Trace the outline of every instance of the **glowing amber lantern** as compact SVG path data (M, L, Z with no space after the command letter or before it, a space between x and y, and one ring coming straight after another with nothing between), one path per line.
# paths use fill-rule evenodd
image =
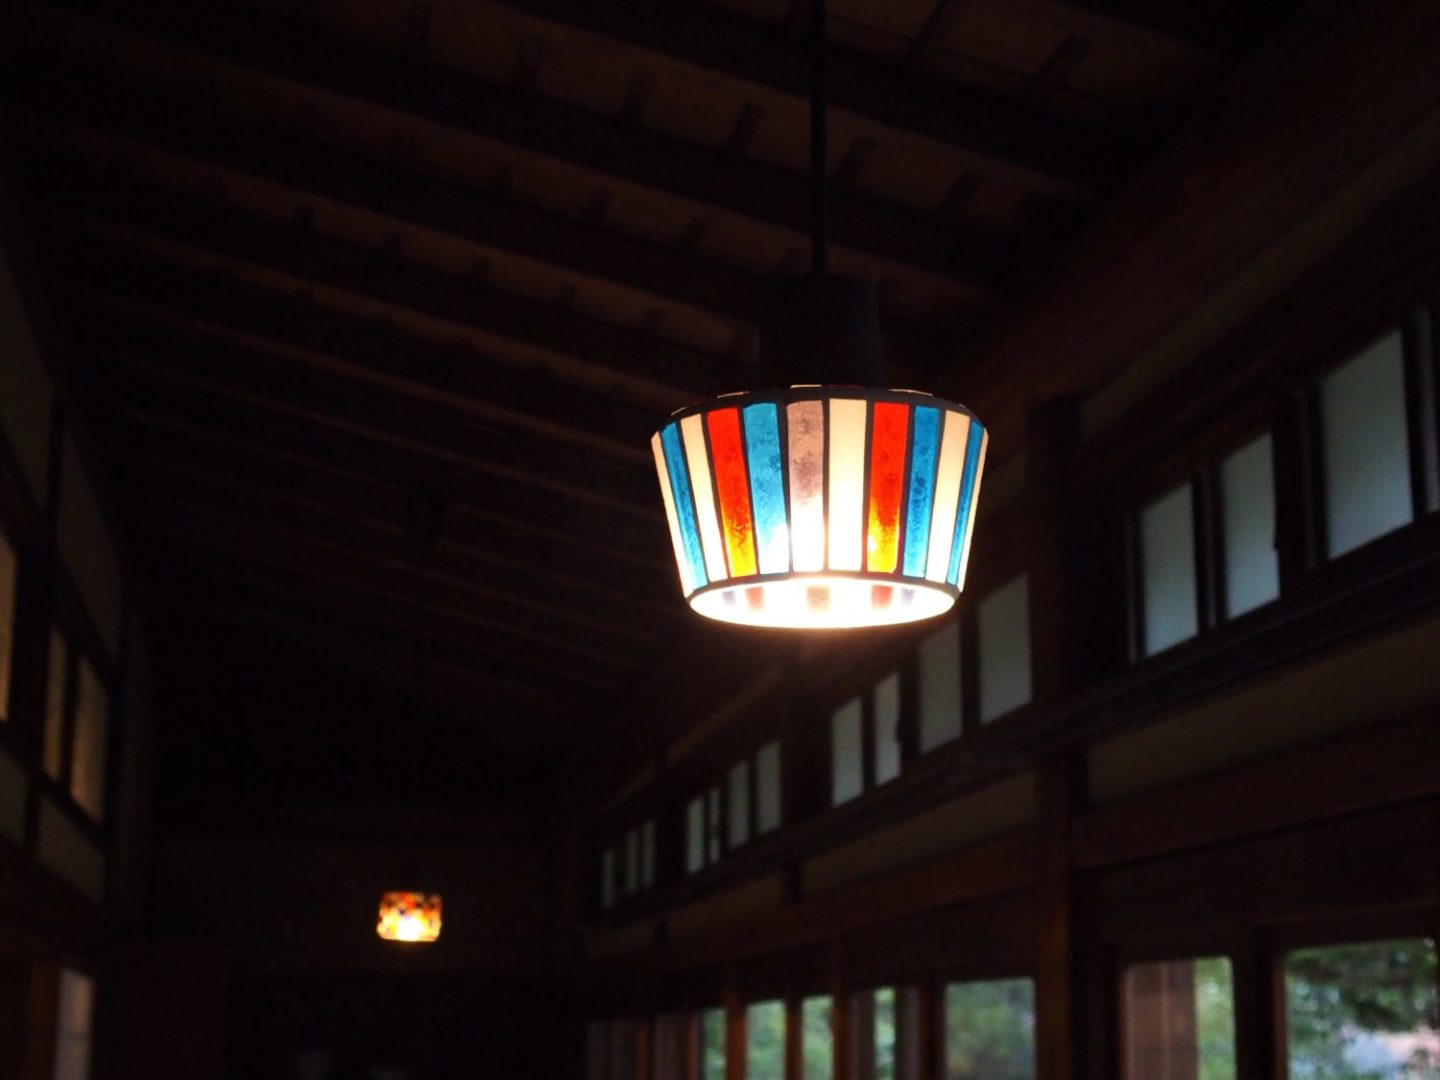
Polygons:
M758 626L815 629L888 625L933 617L950 609L963 589L987 444L985 428L965 408L920 392L796 386L787 391L734 394L675 414L651 441L685 599L697 613L719 620Z
M383 894L380 903L377 935L384 940L417 943L428 943L439 939L442 923L442 901L440 895L403 891L392 891Z

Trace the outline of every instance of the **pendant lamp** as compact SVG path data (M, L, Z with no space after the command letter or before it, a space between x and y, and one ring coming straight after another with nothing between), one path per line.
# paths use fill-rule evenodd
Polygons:
M984 426L965 408L923 392L885 388L878 303L869 282L827 272L825 0L811 0L811 110L812 272L776 287L761 329L761 366L775 390L740 392L676 411L651 442L683 594L698 614L731 623L797 629L831 629L899 624L938 616L952 608L964 584L988 440Z
M438 940L442 926L442 899L440 895L413 891L390 891L383 894L380 901L376 935L385 940L409 943L429 943Z

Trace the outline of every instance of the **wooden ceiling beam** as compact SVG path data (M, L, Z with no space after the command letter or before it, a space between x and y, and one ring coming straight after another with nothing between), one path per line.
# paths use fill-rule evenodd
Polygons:
M216 530L177 528L157 519L139 524L153 558L152 575L161 582L176 558L197 557L221 571L235 573L237 582L268 582L288 594L339 597L389 621L401 630L410 629L413 641L452 640L508 658L530 657L542 661L536 665L541 672L568 672L581 681L611 686L626 681L649 662L648 651L629 645L603 649L594 633L571 632L567 624L557 622L546 628L512 610L493 615L429 603L418 619L413 595L405 595L401 583L385 583L368 567L357 567L334 554L310 559L294 548L248 543Z
M1021 100L901 68L834 44L827 58L830 105L894 129L944 142L1036 179L1060 182L1079 192L1107 192L1115 187L1137 151L1127 135L1038 109ZM606 0L602 3L577 3L572 0L501 0L505 5L559 25L570 26L645 49L772 92L808 100L808 69L800 41L765 24L707 4L654 4L646 0Z
M316 281L277 248L273 269L237 260L229 254L198 251L190 262L162 236L66 215L59 240L85 250L76 271L81 281L122 303L137 315L205 336L216 337L323 371L391 390L412 400L445 406L561 444L579 446L631 463L649 461L649 437L668 413L661 405L644 406L568 383L556 376L496 359L460 337L447 346L407 332L382 307L380 316L368 318L325 306L310 287L337 287L332 280ZM403 279L407 271L373 255L368 262L357 257L351 272ZM134 208L135 224L148 224L150 209L138 202ZM323 257L343 264L347 248L337 247ZM186 214L183 207L176 207L177 231ZM390 294L390 286L381 281L373 291ZM79 195L69 206L88 206ZM268 235L257 222L257 241ZM56 249L56 262L64 262L62 249ZM457 280L455 302L463 300ZM236 230L245 219L237 215Z
M138 505L134 518L146 528L223 550L264 551L266 561L361 582L400 605L414 605L422 585L413 557L405 550L378 550L360 541L356 530L332 522L319 535L260 514L262 503L251 510L219 507L199 499L155 494L141 497L139 484L127 489ZM598 609L573 592L547 598L509 574L497 588L494 580L455 572L455 567L432 556L424 561L424 612L464 620L482 619L485 626L504 625L541 643L574 642L572 647L588 650L595 641L644 652L656 650L666 638L659 618L610 610L609 617L592 613Z
M281 543L338 551L346 558L389 574L413 575L413 559L403 539L371 521L339 513L328 507L275 498L270 492L235 492L222 483L203 487L156 466L141 471L128 462L132 482L128 488L136 505L131 517L160 519L172 524L226 525L238 536L265 538ZM456 601L468 599L484 606L491 600L543 615L567 619L601 633L655 644L663 638L665 626L683 615L678 604L649 606L615 587L598 594L590 587L604 588L603 582L541 576L533 567L513 560L500 567L447 546L439 546L426 557L427 578L441 595Z
M264 574L156 536L155 556L167 559L168 577L151 585L153 591L173 608L222 618L255 610L278 613L316 633L334 636L337 641L376 642L392 650L393 663L413 663L417 644L423 644L426 655L462 666L476 675L539 693L554 689L586 700L611 694L624 685L630 676L592 666L583 660L546 666L544 654L532 647L516 651L503 635L478 636L469 631L439 633L434 623L425 639L417 638L412 617L348 590L317 586L298 575Z
M438 467L502 478L625 517L651 521L662 531L664 522L656 505L653 467L633 466L482 424L452 411L405 400L226 342L151 323L147 318L85 297L76 297L78 360L104 400L124 402L130 407L186 419L238 410L259 431L275 427L278 419L305 421L298 432L285 425L296 447L304 449L312 432L337 432L398 450Z
M622 581L634 569L648 570L673 559L663 523L639 520L595 509L504 478L449 468L389 445L377 443L279 414L269 415L207 399L197 392L192 399L173 397L188 411L163 413L131 406L118 396L108 403L111 436L147 453L178 456L263 486L297 484L304 490L322 490L349 505L371 504L402 516L407 495L419 482L435 486L447 496L447 531L468 546L505 551L518 546L556 563L599 574L618 573Z
M228 63L320 94L330 93L536 154L584 170L613 177L686 201L772 225L802 239L809 217L809 186L803 176L746 158L735 156L506 86L426 65L250 7L231 3L197 6L165 0L147 5L118 4L110 0L65 0L63 10L89 14L124 32L135 33L181 51ZM832 244L941 275L989 294L1025 279L1010 242L998 234L955 226L938 229L925 216L856 193L836 192L832 198ZM75 76L68 74L57 88L53 74L40 69L18 81L23 86L43 79L45 97L76 97ZM974 126L946 115L943 100L924 101L927 112L952 137ZM1084 160L1109 162L1105 144L1077 139L1071 122L1057 120L1056 128L1070 140L1084 142ZM766 47L767 54L783 53L794 68L794 45L777 39ZM93 115L105 112L106 100L79 96ZM646 7L646 14L672 22L671 8ZM673 13L689 18L691 4Z
M462 328L572 359L593 368L597 381L613 377L617 384L604 399L558 384L540 392L546 408L578 424L587 416L592 426L617 412L640 422L640 416L614 400L617 395L656 401L658 414L701 398L737 389L753 379L743 364L668 344L641 330L630 330L567 312L564 308L509 297L478 279L439 272L380 249L368 249L320 237L302 226L285 226L221 204L61 170L40 185L67 223L75 210L102 215L112 237L149 253L214 266L219 262L238 274L255 273L302 291L312 284L375 302L382 315L380 333L386 333L384 313L399 307L456 325L457 338ZM451 366L478 372L467 396L478 402L487 400L489 387L518 396L522 385L543 385L542 381L517 375L515 364L487 363L472 353L468 364ZM625 430L624 441L648 436L648 418ZM638 380L654 388L642 393L625 387L626 380ZM561 382L563 371L548 381ZM610 408L594 408L602 399ZM371 363L379 363L372 347Z
M218 487L226 483L248 491L285 492L307 502L380 522L404 522L407 496L419 480L442 486L447 498L441 543L473 555L502 560L521 558L576 578L597 577L656 603L673 594L673 581L654 572L671 557L662 529L630 525L553 500L526 500L526 490L474 477L462 483L374 453L347 454L344 443L330 443L318 448L343 466L301 453L295 444L266 444L251 427L231 430L218 425L200 426L183 420L136 412L110 414L108 433L125 457L163 463L169 472L183 471L200 485Z

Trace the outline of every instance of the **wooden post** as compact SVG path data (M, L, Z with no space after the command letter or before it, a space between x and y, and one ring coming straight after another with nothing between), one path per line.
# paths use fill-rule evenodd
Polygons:
M746 1080L746 1049L747 1039L745 1005L739 982L738 970L732 966L727 972L724 996L726 1019L726 1080Z
M1039 859L1038 885L1039 941L1036 980L1036 1042L1038 1074L1049 1080L1072 1080L1080 1075L1082 1019L1080 1015L1083 999L1078 988L1078 953L1075 928L1073 870L1070 839L1072 822L1083 799L1082 764L1064 753L1042 760L1037 772Z

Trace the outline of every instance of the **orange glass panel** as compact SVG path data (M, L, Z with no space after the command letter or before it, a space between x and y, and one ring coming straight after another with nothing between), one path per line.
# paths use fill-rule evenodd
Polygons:
M757 573L757 562L747 469L738 407L713 410L706 416L723 530L731 577L751 576Z
M901 500L906 466L909 406L892 402L876 402L872 418L867 549L866 569L886 573L894 572L897 564Z

